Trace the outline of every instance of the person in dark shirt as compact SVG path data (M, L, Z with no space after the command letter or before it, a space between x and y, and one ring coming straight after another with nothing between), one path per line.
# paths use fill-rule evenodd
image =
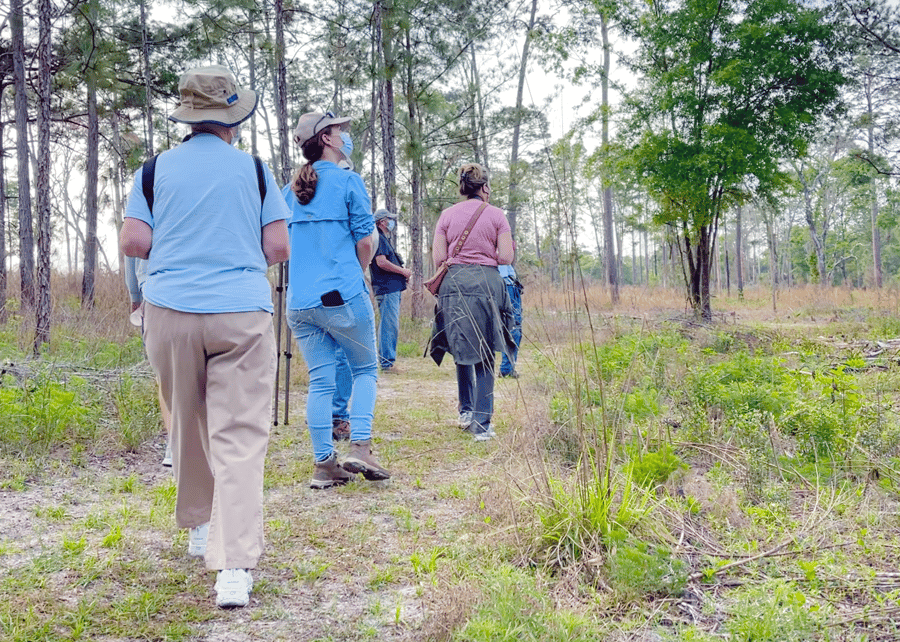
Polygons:
M401 292L405 289L412 272L403 266L403 261L390 242L388 236L396 227L397 215L385 209L381 209L375 212L374 218L379 232L379 244L375 256L370 265L371 282L379 311L378 340L379 365L383 373L397 372L395 364L398 338Z

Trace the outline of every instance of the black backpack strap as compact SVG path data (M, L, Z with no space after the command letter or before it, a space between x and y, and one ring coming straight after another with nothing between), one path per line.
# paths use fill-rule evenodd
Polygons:
M158 156L157 154L149 159L143 164L142 171L142 190L150 212L152 213L154 202L154 189L155 167Z
M257 156L253 156L254 162L256 167L256 171L258 183L258 187L261 200L261 204L263 204L265 199L267 190L265 176L261 159Z
M147 160L144 164L142 170L142 190L150 212L152 213L154 201L154 189L155 167L158 155ZM256 170L258 185L261 201L263 203L267 192L265 176L261 159L257 156L253 156Z

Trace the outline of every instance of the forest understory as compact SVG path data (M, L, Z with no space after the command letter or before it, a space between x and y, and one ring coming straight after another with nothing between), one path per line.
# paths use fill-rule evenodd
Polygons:
M478 444L456 426L456 390L452 363L439 368L421 356L428 325L403 319L398 373L380 376L374 433L377 454L392 472L391 480L311 491L312 458L304 417L306 374L299 355L292 362L289 422L274 426L267 461L265 505L266 545L249 607L228 611L214 607L214 574L186 554L187 534L175 528L173 473L160 465L164 447L151 375L137 338L117 318L91 327L77 311L44 361L23 359L16 346L28 346L28 329L12 320L0 337L3 348L0 534L0 637L9 641L66 640L340 641L347 640L597 640L655 642L671 640L893 640L898 638L900 433L900 329L895 292L878 298L844 291L781 294L779 313L768 309L767 292L751 293L742 301L719 297L716 323L698 324L670 292L626 289L630 309L613 311L593 289L575 294L538 286L527 290L520 378L496 380L494 441Z

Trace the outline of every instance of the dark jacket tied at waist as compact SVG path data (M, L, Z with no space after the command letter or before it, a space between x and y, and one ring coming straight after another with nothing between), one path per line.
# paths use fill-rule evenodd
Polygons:
M451 265L440 287L432 332L426 352L440 366L445 354L450 353L458 365L472 365L494 358L496 351L512 355L515 347L512 331L514 324L513 308L503 280L495 267L476 265Z

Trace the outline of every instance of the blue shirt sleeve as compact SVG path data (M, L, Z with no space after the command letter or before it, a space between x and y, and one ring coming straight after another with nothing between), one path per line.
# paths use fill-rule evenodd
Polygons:
M261 228L275 221L284 220L291 218L291 212L286 203L285 197L281 196L282 190L279 188L271 171L267 164L263 163L263 171L266 183L266 198L262 205ZM284 188L289 190L289 185Z
M142 295L137 276L136 265L138 258L125 256L124 271L126 284L129 294L129 298L132 303L138 303L142 302Z
M358 242L372 233L375 228L374 218L371 212L371 201L361 178L357 173L349 172L346 190L346 199L349 215L349 223L354 242Z
M142 189L142 177L143 165L135 172L133 185L127 201L126 210L124 216L126 218L134 218L142 221L146 223L152 228L154 227L153 218Z

